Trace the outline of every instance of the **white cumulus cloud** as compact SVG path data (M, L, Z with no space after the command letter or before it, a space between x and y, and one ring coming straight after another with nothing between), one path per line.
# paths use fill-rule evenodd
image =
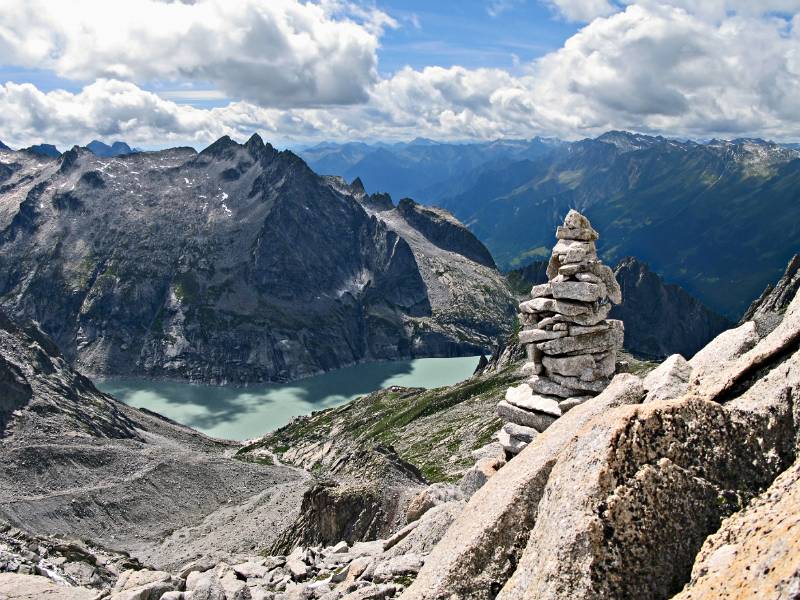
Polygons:
M180 141L201 145L227 133L242 140L255 131L275 141L407 139L417 136L459 140L554 135L571 139L595 135L614 128L692 137L730 137L755 135L777 139L800 138L800 17L775 14L791 9L789 0L766 0L767 10L736 10L736 0L719 3L702 13L678 0L666 4L641 0L613 14L594 18L557 50L512 72L501 69L470 69L458 66L415 69L407 67L384 79L377 78L361 87L359 104L300 102L284 108L251 100L236 101L208 110L180 103L190 98L219 98L212 89L174 91L161 97L119 77L98 79L77 93L58 91L44 93L33 86L8 83L0 87L0 139L18 145L52 140L66 146L96 137L108 140L118 138L144 146ZM383 22L379 16L373 24L364 20L359 27L375 37ZM333 14L331 5L316 5L321 14Z
M364 101L369 88L377 81L377 49L382 28L395 23L384 13L341 2L303 3L291 0L198 0L191 2L144 0L121 2L102 0L0 0L0 55L4 64L51 70L63 78L84 81L105 77L142 83L153 80L209 82L233 98L247 100L266 106L288 106L346 104Z

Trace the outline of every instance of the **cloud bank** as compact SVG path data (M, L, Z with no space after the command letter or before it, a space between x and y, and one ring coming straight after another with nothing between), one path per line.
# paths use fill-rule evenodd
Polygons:
M0 87L0 139L20 145L46 139L66 145L93 137L122 138L139 145L177 141L201 145L225 134L243 139L256 130L271 139L287 142L326 139L406 139L417 136L459 140L552 135L573 139L598 134L609 129L629 129L695 137L758 135L782 140L800 138L800 5L800 0L729 0L611 3L606 0L553 0L549 2L564 18L584 22L583 27L560 48L513 73L501 69L403 68L385 79L377 76L378 50L383 29L397 24L382 11L340 2L302 3L288 0L254 1L198 0L194 3L143 1L111 26L105 6L121 4L78 0L67 10L53 17L33 0L23 7L10 0L0 0L0 54L18 66L49 69L66 78L87 82L78 92L42 91L29 84L6 83ZM234 100L218 108L198 108L180 103L180 94L160 96L146 89L150 81L205 82ZM145 5L148 19L136 15ZM97 18L88 19L88 10L97 11Z

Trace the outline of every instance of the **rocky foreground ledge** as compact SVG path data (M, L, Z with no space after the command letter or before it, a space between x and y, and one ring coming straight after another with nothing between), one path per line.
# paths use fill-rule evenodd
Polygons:
M128 557L85 545L70 549L59 542L7 528L0 538L0 563L8 573L0 575L0 598L107 598L132 600L357 599L464 599L725 598L797 598L800 590L800 464L797 460L800 433L800 295L788 306L780 323L763 338L753 321L723 333L689 361L675 354L644 378L628 373L618 374L603 392L567 412L507 463L485 456L471 474L472 488L461 482L436 484L417 493L407 510L408 523L382 541L297 546L286 555L237 555L236 560L200 559L171 570L149 569Z

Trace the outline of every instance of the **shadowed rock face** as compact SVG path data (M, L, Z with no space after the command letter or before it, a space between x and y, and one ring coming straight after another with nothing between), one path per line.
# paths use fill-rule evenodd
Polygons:
M629 257L620 262L616 267L614 273L622 289L623 303L613 308L610 315L625 322L626 336L626 349L637 355L651 358L662 359L671 354L677 353L689 358L732 323L710 310L680 287L666 283L644 263Z
M719 531L706 540L692 570L692 579L683 592L675 596L675 600L714 600L721 598L796 598L800 590L800 537L797 532L800 527L800 461L791 466L771 486L744 510L726 520Z
M242 146L224 137L199 154L188 148L103 158L76 147L54 161L39 161L24 153L5 154L0 161L10 171L0 194L0 304L16 316L34 318L58 343L67 358L88 372L179 377L198 381L240 383L293 378L365 360L479 353L510 327L511 298L498 273L462 256L462 260L483 270L497 300L467 312L441 296L421 272L418 250L348 193L336 190L291 152L279 152L255 136ZM443 287L478 296L475 283L457 273Z
M470 232L458 223L448 212L441 209L431 208L421 206L409 199L402 199L396 209L405 219L409 223L435 244L447 250L454 251L467 257L482 265L492 268L496 267L492 256L483 244Z
M0 438L6 438L7 443L34 438L48 439L52 436L61 436L68 432L72 435L127 439L141 439L133 423L114 401L97 390L90 380L71 370L53 343L33 324L22 327L13 322L0 310L0 428Z
M777 283L768 285L760 297L754 301L742 317L740 324L750 321L755 323L759 335L763 337L773 330L780 322L791 301L800 289L800 255L795 255L789 262L783 275Z

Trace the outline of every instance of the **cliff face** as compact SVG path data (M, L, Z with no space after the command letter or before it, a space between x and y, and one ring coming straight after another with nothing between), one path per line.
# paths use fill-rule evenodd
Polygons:
M795 255L789 262L783 275L776 284L769 284L760 297L752 303L741 319L740 324L750 321L755 322L759 335L764 336L773 330L781 321L790 303L800 288L800 255Z
M56 340L66 356L87 372L180 377L198 381L239 383L292 378L368 359L477 353L510 326L511 297L497 272L462 256L462 261L480 270L498 299L464 315L443 300L421 271L420 256L404 237L366 209L346 190L338 190L290 152L278 152L255 136L242 146L224 137L199 154L188 148L102 159L78 147L51 161L21 153L2 154L0 201L0 304L16 316L36 319ZM471 280L445 283L447 293L456 287L477 296Z
M677 352L688 359L718 334L731 325L726 319L710 310L677 285L667 284L645 264L633 258L626 258L617 265L614 272L622 290L623 303L612 308L611 315L625 323L626 349L639 356L660 359Z

